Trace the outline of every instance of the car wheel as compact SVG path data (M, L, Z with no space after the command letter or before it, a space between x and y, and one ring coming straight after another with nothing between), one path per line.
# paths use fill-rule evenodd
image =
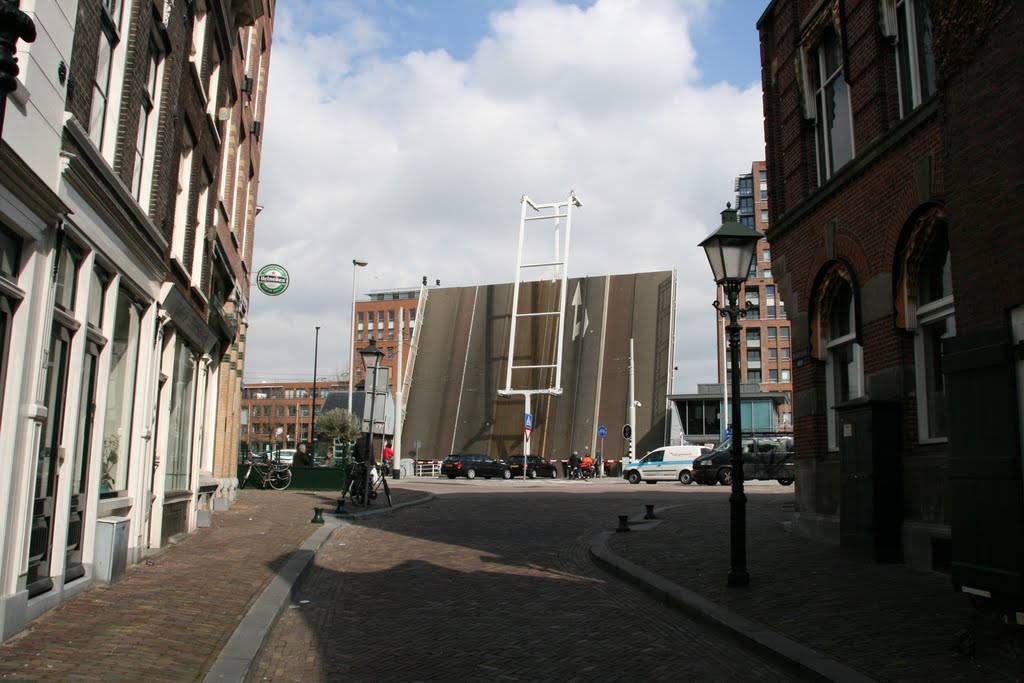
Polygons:
M556 479L558 475L556 470L554 469L551 470L550 477L552 479Z
M469 470L468 468L465 475L468 480L472 480L476 477L476 473L474 469L470 468Z
M684 470L680 472L678 479L680 483L686 485L690 485L693 481L693 476L689 470Z
M726 486L731 485L733 480L731 467L723 467L718 474L718 482Z
M630 471L626 479L632 484L638 484L642 479L641 474L636 471Z
M778 483L784 486L789 486L793 484L794 480L791 478L785 478L781 479L778 479Z
M506 480L512 479L512 475L511 470L505 469L507 470L503 470L502 474L502 478Z
M532 479L536 479L537 477L537 471L535 470L530 470L528 473L528 478Z

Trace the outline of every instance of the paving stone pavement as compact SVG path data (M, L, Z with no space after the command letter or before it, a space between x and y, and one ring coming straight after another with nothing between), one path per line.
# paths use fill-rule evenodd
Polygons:
M212 524L140 564L129 567L123 581L107 586L96 585L37 619L24 631L0 645L0 681L200 681L241 619L287 557L319 526L311 524L314 506L334 510L337 496L307 492L243 490L230 511L214 514ZM395 491L398 501L424 495L415 491Z
M291 604L282 613L254 670L253 681L686 681L798 681L795 674L754 654L706 624L662 604L599 568L589 556L590 537L599 530L614 528L618 513L642 510L641 501L676 502L682 489L592 485L588 482L493 483L481 486L462 481L417 487L435 493L435 499L392 516L368 518L335 532L296 586Z
M807 672L746 643L742 638L631 586L593 562L591 545L598 538L622 563L631 563L761 626L777 642L789 638L881 681L1024 681L1022 659L1009 650L970 660L954 656L960 630L974 618L965 597L954 593L946 576L842 559L838 549L792 537L785 529L793 491L774 485L748 487L748 562L753 582L749 589L728 589L728 490L722 487L630 486L619 480L592 482L476 482L410 479L393 486L396 503L426 502L387 514L375 503L371 517L354 516L332 533L300 580L266 643L249 680L356 681L598 681L639 680L799 681ZM111 586L95 586L42 617L0 647L0 681L200 681L205 677L239 624L295 551L321 526L310 524L313 506L334 510L334 496L305 492L244 491L230 512L214 514L212 528L201 530L130 570L124 580ZM641 515L645 504L656 504L659 520L637 533L613 534L619 514Z

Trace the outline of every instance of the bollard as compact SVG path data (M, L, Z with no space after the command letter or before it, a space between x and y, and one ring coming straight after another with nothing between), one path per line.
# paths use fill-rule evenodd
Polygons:
M311 518L311 523L318 524L324 524L323 509L318 507L314 507L314 515L312 519Z
M627 532L631 531L628 520L628 515L618 515L619 525L615 532Z
M654 505L645 505L646 513L644 519L657 519L654 512Z
M337 501L337 507L334 514L345 514L344 503L345 503L344 498L339 498Z

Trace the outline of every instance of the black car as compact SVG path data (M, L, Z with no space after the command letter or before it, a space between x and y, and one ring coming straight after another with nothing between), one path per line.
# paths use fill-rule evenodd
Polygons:
M553 478L557 477L557 470L554 464L547 460L538 456L531 455L527 457L527 478L534 479L538 477ZM518 455L509 457L507 462L513 476L522 476L523 460L524 456Z
M452 454L445 459L441 466L441 474L453 479L459 476L463 476L471 480L478 476L488 479L495 477L500 477L504 479L510 479L513 475L508 465L503 462L495 460L486 455L478 454Z
M744 480L776 480L783 485L791 485L795 478L795 467L792 434L776 434L756 435L744 435L742 443L743 467ZM713 485L717 483L730 486L732 482L731 451L731 439L727 439L712 451L695 459L693 466L693 479L700 484Z

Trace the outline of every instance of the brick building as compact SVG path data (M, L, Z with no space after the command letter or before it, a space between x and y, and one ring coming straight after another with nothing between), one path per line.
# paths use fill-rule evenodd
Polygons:
M1021 359L1013 375L1011 321L1022 326L1021 232L1009 222L1018 216L1021 138L1018 100L1006 102L1005 84L1021 82L1021 4L1002 0L983 2L904 0L821 1L772 0L759 22L764 96L773 270L792 325L795 439L798 462L796 530L840 543L851 554L869 559L902 560L914 567L953 571L955 583L995 594L1024 596L1024 549L1021 530Z
M38 40L17 46L21 73L6 112L0 156L0 446L0 498L8 502L0 516L0 624L4 639L97 580L117 580L108 568L136 562L208 518L215 490L229 497L234 480L222 454L237 452L237 411L255 213L260 143L274 0L196 0L176 3L153 0L37 0L25 10L36 26ZM112 533L126 541L112 545Z
M410 371L414 361L412 352L416 325L422 313L422 301L427 289L425 284L420 287L401 289L378 290L367 292L368 300L357 301L355 306L354 363L354 382L358 384L364 379L364 370L360 361L359 350L367 345L371 336L377 345L385 353L380 366L390 368L390 377L395 378L401 337L401 353L406 371Z
M298 443L310 441L310 426L320 413L329 392L347 392L347 382L330 380L316 383L315 396L313 382L264 383L249 383L241 391L240 418L240 451L258 453L281 448L295 448ZM280 439L276 436L278 428L282 430Z

